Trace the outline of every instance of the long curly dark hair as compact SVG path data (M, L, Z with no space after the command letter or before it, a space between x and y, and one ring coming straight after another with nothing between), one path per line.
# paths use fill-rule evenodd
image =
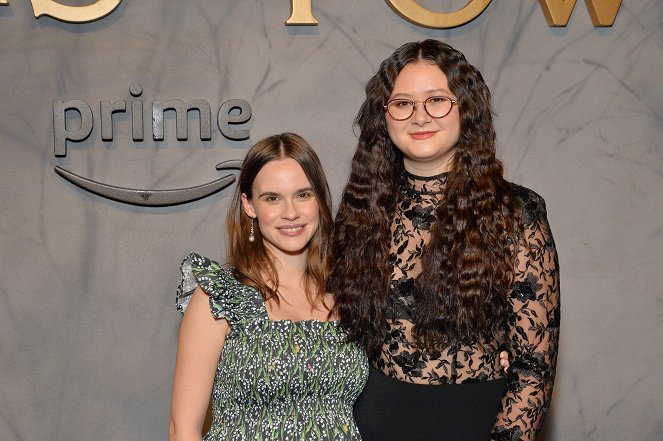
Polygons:
M252 222L242 208L241 195L245 194L250 201L253 197L252 184L260 171L268 162L290 158L296 160L303 170L312 188L319 206L319 226L308 245L308 253L304 277L304 286L311 303L324 305L325 284L329 271L329 246L333 223L331 211L331 197L327 182L320 160L311 146L299 135L292 133L283 133L265 138L257 142L248 152L243 162L237 185L227 215L227 224L229 263L233 268L233 275L243 283L255 288L263 295L263 300L272 299L278 303L279 299L278 291L279 281L274 261L274 257L263 243L260 228L254 228L255 241L248 241Z
M362 344L371 355L378 352L384 341L392 268L389 263L390 227L400 195L399 188L403 171L403 157L388 135L384 106L389 100L396 78L406 64L421 61L435 63L447 77L450 90L458 99L460 119L460 135L451 164L443 201L437 207L437 219L431 230L431 238L422 255L422 273L416 278L414 295L417 307L414 317L416 338L425 347L433 349L452 342L475 342L497 335L503 327L508 313L507 295L512 276L514 255L513 246L519 226L517 203L510 184L503 177L503 166L495 156L495 131L493 126L490 93L479 71L470 64L461 52L436 39L404 44L381 64L378 71L365 86L366 97L355 120L360 133L358 145L352 161L351 172L335 221L335 231L332 242L331 272L327 287L336 295L336 309L351 338Z

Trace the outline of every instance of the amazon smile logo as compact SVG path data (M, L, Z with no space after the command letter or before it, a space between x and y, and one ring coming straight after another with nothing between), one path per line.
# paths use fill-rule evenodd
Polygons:
M71 183L83 189L100 196L127 204L143 206L169 206L187 203L209 196L231 185L236 180L235 175L229 174L210 182L191 187L171 189L140 189L123 187L99 182L79 175L56 165L53 170L60 176ZM81 142L88 138L92 132L95 119L91 106L83 100L75 99L66 101L53 100L54 156L66 158L68 142ZM199 99L186 102L176 99L165 101L152 101L152 138L156 141L164 141L164 113L171 112L175 114L177 141L188 141L189 131L188 117L191 112L198 113L200 141L211 141L212 113L211 106L207 101ZM114 123L114 115L121 113L128 113L131 120L131 137L134 142L144 141L144 102L140 100L143 90L141 84L131 84L129 89L132 99L128 106L125 100L112 102L105 100L100 101L98 117L101 127L101 140L105 142L113 141ZM248 122L251 118L251 107L247 101L239 99L232 99L222 103L217 112L216 125L225 138L236 141L245 140L250 137L249 130L238 127ZM227 160L216 165L217 170L240 170L242 160ZM77 114L81 126L74 128L71 119L67 117L68 112Z

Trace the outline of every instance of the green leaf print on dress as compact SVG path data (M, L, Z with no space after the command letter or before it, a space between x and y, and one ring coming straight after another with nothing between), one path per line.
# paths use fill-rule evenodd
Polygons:
M184 311L197 284L209 295L211 313L216 319L225 318L232 328L227 337L217 366L212 393L212 426L204 438L205 441L235 440L361 440L352 415L353 406L366 381L368 370L368 363L363 350L353 343L346 342L346 334L335 321L324 322L316 320L294 322L287 320L269 320L260 292L237 281L230 270L203 256L192 254L182 263L182 283L177 290L177 309Z

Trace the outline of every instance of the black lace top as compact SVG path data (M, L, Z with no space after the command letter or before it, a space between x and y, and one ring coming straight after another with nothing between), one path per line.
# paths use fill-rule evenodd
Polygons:
M435 209L442 197L448 176L444 174L428 178L417 177L406 173L401 188L402 195L393 221L390 260L393 266L392 285L392 301L389 313L389 329L380 355L372 360L373 365L389 376L407 382L427 384L446 384L479 382L508 376L508 390L502 401L493 432L493 440L534 440L550 401L554 379L559 330L559 284L557 255L548 223L544 200L531 190L514 185L515 193L522 201L524 230L517 245L517 257L514 263L514 282L510 297L512 313L508 321L508 329L500 339L472 345L454 344L431 353L418 346L412 335L413 281L421 271L420 256L429 238L431 226L436 218ZM511 367L506 375L499 365L499 352L502 347L508 351Z

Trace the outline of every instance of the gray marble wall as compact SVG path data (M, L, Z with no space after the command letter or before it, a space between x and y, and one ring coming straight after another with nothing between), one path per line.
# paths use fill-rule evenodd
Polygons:
M29 0L14 0L0 9L0 438L4 441L105 440L154 440L166 437L179 314L173 309L180 260L191 250L224 260L223 221L232 187L193 203L167 208L136 207L108 200L75 187L54 173L54 165L105 183L137 188L178 188L206 183L223 175L213 167L225 159L240 159L252 142L275 132L294 131L309 139L319 152L337 202L355 143L351 122L363 98L363 86L382 59L403 42L431 37L442 39L461 50L481 70L493 92L500 151L510 178L539 192L546 199L560 257L563 301L561 347L554 401L544 432L547 440L663 440L663 383L659 380L663 356L663 150L663 2L656 0L624 0L613 28L594 28L583 1L578 1L567 28L549 28L537 1L493 1L478 19L452 30L431 30L405 22L382 0L312 0L319 27L285 27L290 2L268 0L126 0L106 19L87 24L65 24L49 18L34 19ZM228 141L213 124L211 141L199 141L194 117L189 141L176 141L173 118L167 118L165 141L151 139L150 112L152 100L207 100L214 111L231 98L245 99L253 109L249 141ZM96 114L89 139L69 145L66 157L54 157L52 100L84 99ZM129 85L142 84L147 121L144 142L131 141L131 116L117 115L113 142L101 141L99 101L130 101ZM465 5L465 1L419 1L422 6L444 12ZM68 115L74 128L77 116Z

